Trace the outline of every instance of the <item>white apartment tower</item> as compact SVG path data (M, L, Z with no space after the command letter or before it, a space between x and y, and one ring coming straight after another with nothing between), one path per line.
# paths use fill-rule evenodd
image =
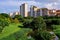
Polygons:
M25 3L21 5L20 8L20 15L23 17L27 17L28 15L28 7L27 3Z

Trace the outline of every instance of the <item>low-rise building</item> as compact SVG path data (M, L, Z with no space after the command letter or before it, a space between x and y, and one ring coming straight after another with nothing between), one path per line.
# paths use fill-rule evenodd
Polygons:
M56 10L48 10L48 16L56 16Z
M60 16L60 10L56 10L56 16Z

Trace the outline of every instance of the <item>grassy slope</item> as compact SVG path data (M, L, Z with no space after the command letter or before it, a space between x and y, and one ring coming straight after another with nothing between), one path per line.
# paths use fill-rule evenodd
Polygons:
M28 40L27 36L28 38L27 34L31 31L33 31L31 29L27 28L21 28L20 30L15 33L12 34L7 36L8 37L5 37L1 39L0 40ZM30 39L33 40L33 38Z
M19 36L18 40L28 40L27 37L27 33L33 30L29 29L30 28L20 28L17 26L21 24L10 24L7 28L6 26L3 31L0 35L0 40L16 40L16 37ZM23 25L21 25L21 26L22 26Z
M20 30L20 28L16 27L19 25L17 24L11 24L7 27L5 27L3 31L0 35L0 39L1 39L14 33Z

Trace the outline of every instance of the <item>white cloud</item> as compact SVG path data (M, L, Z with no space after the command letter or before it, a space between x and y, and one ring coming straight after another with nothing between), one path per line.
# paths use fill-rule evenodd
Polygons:
M15 7L17 7L19 11L19 8L21 4L23 4L23 3L28 3L28 5L30 7L30 5L35 5L35 6L39 6L41 3L38 2L35 2L35 1L12 1L12 0L9 0L9 1L2 1L2 2L0 2L0 8L5 12L4 10L6 10L6 11L9 10L9 11L13 11L13 10L16 11L17 9ZM7 7L8 9L6 9ZM14 7L14 8L13 8ZM14 9L15 8L15 9Z
M42 7L45 7L50 9L55 8L56 9L60 9L60 0L42 0L44 1L40 0L38 1L36 0L34 1L40 2Z
M41 3L33 1L3 1L5 2L0 2L0 5L3 6L19 6L24 3L28 3L30 5L36 5L36 6L41 4Z
M57 1L58 2L48 3L49 4L37 2L33 0L31 1L18 1L10 0L8 1L4 1L0 2L0 6L4 6L7 7L11 6L12 7L13 6L18 7L22 4L24 3L28 3L28 5L34 5L40 7L45 7L50 8L54 8L55 5L55 7L59 5L60 5L59 2L60 4L60 0L57 0ZM56 1L56 0L54 0L52 1Z
M19 10L20 5L24 3L28 3L29 8L31 6L29 5L33 5L41 8L41 7L45 7L50 9L55 8L57 9L60 8L60 0L52 0L54 1L50 0L46 0L47 2L48 3L44 2L44 3L39 0L38 1L32 0L27 1L27 0L26 1L14 0L8 0L4 1L1 1L0 4L0 9L3 8L2 10L5 10L5 7L8 7L8 9L10 12L12 8L12 12L13 10L16 11L14 10ZM17 7L15 9L11 7ZM51 3L50 3L47 1L51 1ZM42 0L42 1L43 1L44 0ZM9 9L9 7L10 7L10 8Z
M33 1L19 1L18 4L20 4L20 5L24 3L28 3L28 5L35 5L36 6L41 5L41 3Z
M58 7L60 4L56 2L51 3L45 4L45 7L49 9L58 9Z

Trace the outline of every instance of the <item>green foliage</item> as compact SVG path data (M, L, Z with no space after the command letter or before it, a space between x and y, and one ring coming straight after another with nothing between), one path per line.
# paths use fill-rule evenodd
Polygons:
M35 17L31 23L31 28L33 29L33 33L31 34L33 38L34 36L35 40L41 40L39 39L44 40L51 40L52 39L52 35L48 32L47 33L46 26L46 25L42 17L37 17L36 19Z
M51 34L47 31L42 30L44 31L35 31L37 30L33 31L34 32L30 33L32 37L36 40L51 40L56 36L53 34Z
M31 39L28 39L28 36L27 35L28 35L28 32L32 31L30 28L18 28L18 25L15 24L11 24L9 27L6 27L6 29L4 30L4 33L0 35L0 40L35 40L32 37ZM10 30L9 28L11 28ZM8 29L8 30L7 29ZM6 31L6 32L5 32Z
M18 22L21 22L23 21L23 17L20 15L15 15L14 18L16 18L20 21Z
M47 31L38 31L40 32L35 31L32 35L35 39L36 40L41 40L39 39L44 40L51 40L53 37L54 36Z
M0 28L2 28L3 30L4 27L9 25L8 22L2 21L0 21Z
M10 35L1 39L0 40L16 40L14 36L15 35Z
M25 21L24 25L23 23L24 27L32 28L33 31L32 32L30 35L34 38L36 39L34 40L41 40L39 39L44 40L51 40L52 39L52 35L48 32L46 30L46 25L42 17L36 17L38 18L34 18L32 21L26 20Z
M0 39L2 39L6 37L7 39L7 35L8 36L15 33L21 29L17 26L21 24L10 24L10 25L5 27L0 35ZM10 38L9 37L9 39L10 39Z
M3 17L5 16L0 15L0 34L6 25L7 27L9 24L7 20L7 18Z
M53 30L52 24L53 25L60 25L60 17L56 16L47 16L43 17L45 21L46 25L46 28L49 30Z
M35 29L40 30L45 30L46 29L46 25L42 17L37 17L36 19L35 17L31 23L31 24L32 27L31 27L34 31Z
M14 19L15 18L20 19L24 18L20 15L15 15Z
M14 24L15 22L16 24L20 22L19 21L16 17L14 20Z
M52 25L53 29L53 30L58 37L60 38L60 25Z
M53 35L46 31L42 31L38 34L42 37L43 40L49 40L53 39Z
M1 13L0 15L5 16L3 17L9 18L10 16L9 15L5 13Z
M28 28L30 28L32 20L34 20L30 17L26 17L25 19L24 17L23 23L23 27Z
M15 34L16 40L33 40L33 38L29 39L28 38L27 34L28 36L28 33L32 30L28 28L22 28L19 32Z
M46 23L46 24L50 26L53 24L58 25L60 25L60 17L56 16L50 17L52 16L46 16L48 17L43 17ZM49 24L50 24L51 25L49 25Z
M0 33L0 38L1 40L51 40L53 38L52 36L54 35L52 35L47 31L48 27L50 27L50 29L53 29L53 30L60 39L60 26L56 26L56 25L60 25L60 17L48 17L47 15L46 17L37 17L37 18L32 18L32 17L24 17L24 18L21 15L15 15L15 17L14 18L11 18L8 14L2 13L2 14L0 14L0 31L1 33ZM21 25L20 24L22 23L23 24L23 28L21 28L21 29L19 28ZM32 36L30 39L28 39L29 36ZM47 25L47 29L46 29L46 25ZM31 34L29 34L31 30ZM13 25L12 23L14 23ZM19 22L20 24L18 24ZM52 25L54 25L53 27ZM22 22L20 23L20 22ZM19 27L18 27L19 26ZM31 28L31 29L30 29ZM29 35L28 34L29 34ZM32 38L33 37L33 38Z

